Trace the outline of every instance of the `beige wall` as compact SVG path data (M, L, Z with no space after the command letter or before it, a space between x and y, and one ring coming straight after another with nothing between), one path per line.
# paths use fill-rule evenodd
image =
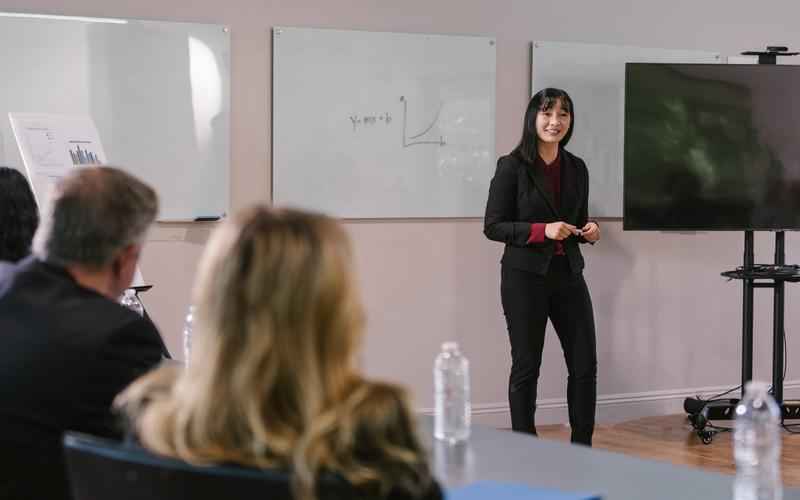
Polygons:
M528 94L528 57L530 40L558 40L721 51L724 55L777 43L800 48L800 33L796 28L800 5L793 0L767 2L758 9L721 0L697 1L616 0L543 2L532 0L289 0L282 1L142 0L137 2L101 0L0 0L0 9L54 13L222 23L231 26L232 60L232 207L270 199L270 26L280 25L432 33L477 34L497 37L497 151L506 153L516 142ZM739 374L741 286L721 278L718 273L741 263L742 235L738 233L674 234L621 232L621 221L603 221L603 242L585 251L598 328L600 419L628 418L638 414L677 410L684 395L697 389L738 384ZM501 425L506 423L507 340L498 296L499 246L482 238L480 220L348 222L347 226L354 239L370 323L361 363L369 373L408 384L421 408L431 407L431 362L440 341L451 338L460 340L473 365L473 399L481 419ZM145 301L174 351L179 352L180 328L197 259L208 232L208 225L160 225L153 233L141 266L146 278L155 284ZM564 367L557 344L551 335L547 343L540 390L544 419L564 421ZM771 293L756 291L756 376L768 379L771 339ZM800 379L791 365L799 359L797 287L788 287L786 319L790 365L786 380ZM757 237L757 261L771 260L771 235ZM787 237L787 262L800 262L800 240L793 233Z

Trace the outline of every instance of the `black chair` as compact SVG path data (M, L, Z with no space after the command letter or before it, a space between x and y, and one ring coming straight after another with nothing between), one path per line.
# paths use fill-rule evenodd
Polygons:
M234 466L196 466L180 460L155 455L139 446L68 431L64 438L64 457L73 500L293 500L290 474L279 470L263 470ZM340 475L324 473L316 485L316 499L321 500L375 500L379 497L356 489ZM441 500L443 496L438 484L434 483L423 498L434 500ZM405 492L392 490L384 500L406 500L410 498Z
M265 471L232 466L195 466L182 461L158 456L140 447L77 433L67 433L64 438L65 457L73 500L176 500L180 499L197 500L213 499L232 500L266 499L287 500L292 498L289 475L280 471Z

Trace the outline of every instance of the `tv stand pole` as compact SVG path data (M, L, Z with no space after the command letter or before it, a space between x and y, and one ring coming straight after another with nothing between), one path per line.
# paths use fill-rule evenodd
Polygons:
M773 394L777 403L783 407L783 381L785 332L784 327L784 301L785 281L776 279L773 283L773 359L772 381ZM775 233L775 250L774 261L777 269L785 265L785 235L783 231L779 231ZM783 410L781 421L785 417Z
M754 280L751 278L743 278L743 285L742 333L741 382L742 394L744 394L744 388L747 382L752 380L753 352L753 320ZM752 271L754 264L754 234L753 230L746 230L744 242L743 271L747 273Z
M752 378L753 352L753 292L755 288L773 288L773 346L772 369L772 387L773 397L780 406L783 402L784 337L784 315L785 281L797 281L797 277L789 277L785 271L785 231L775 231L774 274L760 272L756 274L762 278L769 279L773 282L756 282L754 270L754 236L752 230L746 230L745 235L745 246L743 267L739 270L731 271L722 274L729 277L743 279L743 299L742 370L742 383L741 394L744 395L745 386Z

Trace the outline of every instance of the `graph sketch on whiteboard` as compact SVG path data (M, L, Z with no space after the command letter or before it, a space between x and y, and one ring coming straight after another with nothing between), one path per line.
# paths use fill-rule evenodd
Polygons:
M405 96L401 96L400 100L403 104L403 147L408 147L418 145L426 145L424 144L442 146L446 145L444 137L440 135L438 140L426 140L424 139L418 140L430 132L438 122L443 106L443 104L440 105L433 120L432 121L429 126L419 133L409 137L407 129L408 102Z
M349 116L353 128L353 132L356 132L358 126L369 126L378 124L379 122L389 126L392 122L392 115L388 112L384 112L383 114L363 115L354 114Z

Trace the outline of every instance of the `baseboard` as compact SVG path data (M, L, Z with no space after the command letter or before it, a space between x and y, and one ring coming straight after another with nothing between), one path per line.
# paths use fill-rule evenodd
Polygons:
M688 388L630 393L598 395L596 419L598 423L612 423L650 416L683 413L683 402L686 397L712 397L736 386L725 386ZM472 418L474 422L497 428L510 428L508 404L504 403L481 403L473 404ZM559 424L568 422L566 398L553 398L551 399L540 399L537 404L537 424ZM784 399L800 399L800 379L784 382ZM418 411L424 414L433 414L433 408L423 408ZM733 391L728 397L738 398L739 391Z

